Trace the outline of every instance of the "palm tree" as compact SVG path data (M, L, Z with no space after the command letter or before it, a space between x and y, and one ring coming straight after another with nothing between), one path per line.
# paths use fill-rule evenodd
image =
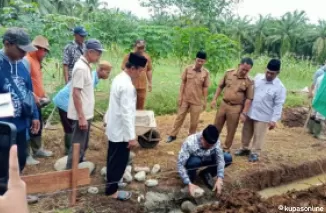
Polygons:
M319 19L318 24L315 28L315 40L313 44L313 52L319 62L324 62L326 58L326 21L324 20L320 20Z
M304 30L304 27L308 18L307 20L306 13L303 11L297 11L297 10L292 13L288 12L282 16L280 20L276 20L275 25L271 30L272 35L268 37L267 41L269 45L275 45L279 44L280 45L279 52L279 56L281 56L285 54L294 50L298 39Z
M264 16L260 14L259 13L259 18L254 27L253 33L254 35L254 42L255 54L258 55L262 53L264 49L264 46L267 35L268 32L267 32L270 26L269 25L271 19L270 15Z

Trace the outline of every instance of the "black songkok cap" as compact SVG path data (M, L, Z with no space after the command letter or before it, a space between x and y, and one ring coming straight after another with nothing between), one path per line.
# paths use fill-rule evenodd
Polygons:
M203 131L202 135L206 142L213 145L214 144L218 141L219 135L219 133L217 129L214 125L208 125Z
M146 66L147 60L145 57L138 54L132 53L129 54L129 60L128 58L129 63L135 66L144 67Z
M205 59L207 58L207 56L206 52L202 51L199 51L198 53L197 51L196 58Z
M268 70L277 72L280 71L281 65L281 61L277 59L271 59L268 64L267 67Z

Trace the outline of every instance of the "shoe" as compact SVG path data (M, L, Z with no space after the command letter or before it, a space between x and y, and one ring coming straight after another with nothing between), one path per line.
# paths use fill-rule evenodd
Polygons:
M259 158L257 154L250 154L249 158L249 162L254 162L259 161Z
M166 141L166 143L170 143L175 140L176 140L177 137L175 136L169 136Z
M237 156L247 156L251 154L251 151L248 149L241 149L235 152L236 157Z
M38 165L40 162L36 160L31 156L27 156L26 163L28 165Z
M51 151L45 150L41 148L42 149L40 149L37 151L36 152L34 155L37 157L42 157L40 158L45 157L52 157L53 156L53 152Z
M205 185L211 190L213 189L214 185L213 177L212 176L209 172L205 172L205 170L204 170L200 172L199 175L202 179Z
M28 204L33 204L37 203L39 198L37 196L27 195L27 200Z
M310 118L307 125L307 129L309 133L309 134L313 134L314 130L313 129L315 121L316 120L314 120L311 118Z
M322 125L320 121L315 121L315 122L313 126L313 135L314 137L319 139L320 136L321 138L322 126Z

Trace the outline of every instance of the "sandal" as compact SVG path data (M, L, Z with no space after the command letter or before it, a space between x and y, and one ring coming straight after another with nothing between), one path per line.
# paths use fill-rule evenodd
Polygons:
M118 191L118 194L117 199L123 201L129 200L131 197L132 196L132 192L124 191Z

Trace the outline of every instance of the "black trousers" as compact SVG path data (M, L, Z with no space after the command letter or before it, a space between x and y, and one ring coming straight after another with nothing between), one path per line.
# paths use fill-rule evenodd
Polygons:
M5 147L1 146L0 155L0 195L3 195L7 190L7 186L9 175L8 177L9 165L9 159L10 145L9 145ZM26 136L26 129L22 130L24 131L17 132L16 142L18 150L17 150L20 172L22 172L26 164L26 149L27 145Z
M65 134L72 134L73 132L73 130L72 125L73 121L67 117L67 112L66 112L63 110L59 108L58 109L58 110L62 126L63 126Z
M131 150L127 148L129 143L127 142L113 142L109 141L109 144L107 158L107 178L106 191L106 195L112 195L117 192L118 188L118 183L121 179L122 178L128 163L129 155Z

